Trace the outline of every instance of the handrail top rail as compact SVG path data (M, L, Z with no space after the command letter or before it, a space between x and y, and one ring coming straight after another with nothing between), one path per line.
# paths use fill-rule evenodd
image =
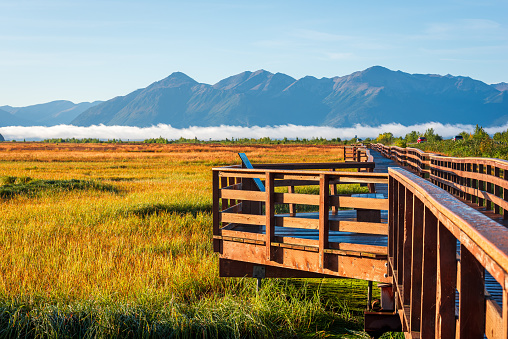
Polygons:
M281 170L275 169L251 169L236 167L214 167L211 171L234 172L241 173L264 174L268 172L276 174L284 174L309 176L324 175L342 177L369 177L384 178L388 178L388 173L361 172L327 171L294 170L282 169Z
M454 224L472 240L506 272L508 272L508 229L479 212L463 203L445 191L422 178L404 169L392 167L388 169L389 175L394 177L400 182L404 182L406 187L419 197L422 202L426 201L440 213Z
M459 163L469 162L473 161L479 164L495 163L506 168L508 171L508 161L506 160L496 158L476 157L456 157L448 156L430 152L425 152L419 149L415 148L408 147L404 148L396 146L386 146L382 144L372 144L375 145L382 146L382 147L390 149L394 148L409 151L415 151L423 155L427 155L432 160L442 160L447 161L445 160L453 161Z
M351 168L366 168L375 167L375 161L367 162L360 162L348 161L346 162L327 162L305 163L278 163L256 164L252 164L254 169L288 169L288 167L295 167L295 169L309 169L342 168L350 169ZM236 165L222 166L218 168L241 168L241 164L234 164Z

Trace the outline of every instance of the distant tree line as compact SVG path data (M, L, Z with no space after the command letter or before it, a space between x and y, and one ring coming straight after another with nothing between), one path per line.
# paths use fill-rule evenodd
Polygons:
M173 144L208 144L212 143L229 144L338 144L351 143L347 140L343 140L340 138L333 138L329 140L321 137L308 139L306 138L302 138L288 139L286 136L282 139L273 139L269 137L265 137L257 139L253 138L236 138L232 137L231 139L227 138L223 140L215 140L209 139L208 141L204 140L200 140L196 137L193 139L182 138L176 139L168 139L161 137L157 138L147 139L143 141L144 143ZM351 142L357 142L356 138L352 141Z
M45 139L41 142L48 143L126 143L120 139L113 139L103 140L96 138L79 138L81 139L75 138L54 138L50 139Z
M395 145L401 147L406 147L408 146L418 148L428 152L433 152L458 157L486 157L504 159L508 159L508 130L495 133L491 138L482 126L476 125L474 132L470 133L464 131L458 134L464 139L455 141L450 139L444 140L430 128L424 133L413 131L409 133L404 137L395 138L392 133L381 133L375 140L375 142L382 143L386 145ZM427 142L417 144L416 142L419 136L423 136L427 138Z

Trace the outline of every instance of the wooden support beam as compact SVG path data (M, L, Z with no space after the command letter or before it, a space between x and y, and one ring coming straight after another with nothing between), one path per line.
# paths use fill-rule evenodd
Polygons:
M425 206L424 213L423 246L422 271L422 283L421 306L420 338L424 339L427 338L431 339L435 338L436 302L436 287L437 255L437 226L438 222L436 216Z
M413 219L412 242L412 269L411 292L410 315L410 319L409 324L411 332L420 332L421 301L422 287L422 274L423 244L422 239L423 235L424 213L424 205L421 200L415 196L413 202Z
M394 224L395 214L395 198L394 198L396 194L395 190L397 186L396 185L396 180L391 176L389 177L388 192L389 200L388 223L388 257L393 264L394 254L394 236L395 228ZM393 276L393 271L392 273L393 267L389 264L387 271L388 276Z
M329 214L329 177L323 173L320 177L320 185L319 208L319 266L321 269L325 269L325 252L324 250L328 248L328 240L329 228L328 224Z
M221 198L221 210L227 209L229 207L228 204L228 199ZM221 188L226 188L228 185L228 178L224 177L221 177Z
M275 214L274 191L274 178L273 173L267 171L266 175L265 188L266 198L265 203L266 225L265 243L266 249L266 257L267 261L271 261L273 256L272 255L272 249L271 245L274 241L275 235L275 219L274 212Z
M496 184L494 184L494 194L495 196L500 197L500 186ZM500 177L500 171L499 167L495 167L494 170L494 176L498 178ZM499 204L495 204L494 209L495 214L499 214L500 213L500 209Z
M219 171L212 171L212 198L213 204L212 208L213 216L213 236L220 236L220 217L219 197L220 193L219 182ZM213 239L213 248L214 252L220 252L221 239Z
M405 187L399 182L398 195L398 210L397 233L397 266L397 282L399 285L403 285L404 267L403 263L404 257L404 228L405 208L406 196L405 198L406 191Z
M485 270L475 257L465 246L461 244L460 253L460 288L459 301L460 305L459 314L459 338L464 339L475 338L479 339L483 338L485 327L485 298L484 291L485 287L484 280Z
M290 203L289 206L289 212L290 216L294 217L296 213L296 204ZM295 187L293 186L288 186L288 193L293 194L295 193Z
M330 195L333 196L337 194L337 184L334 183L330 185ZM334 205L332 205L332 212L335 216L336 215L338 210L338 206ZM335 169L331 169L332 172L336 170Z
M411 272L412 255L412 243L413 203L414 195L410 191L406 189L405 200L404 226L403 255L403 305L409 305L411 300L410 298L411 284L411 277L412 271Z
M456 327L455 312L455 294L457 275L456 252L456 239L450 231L442 224L438 222L437 243L437 259L436 314L436 338L455 338Z

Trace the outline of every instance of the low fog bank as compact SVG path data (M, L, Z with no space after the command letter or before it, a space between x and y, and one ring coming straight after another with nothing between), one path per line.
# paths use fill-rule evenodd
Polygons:
M6 140L40 140L58 138L96 138L105 140L116 139L135 141L161 137L168 139L177 139L181 138L205 140L221 140L235 138L253 138L257 139L267 137L274 139L315 138L321 138L330 139L335 138L350 139L356 136L360 138L376 138L380 133L391 132L395 137L402 136L412 131L417 131L423 133L429 128L433 128L436 133L446 138L450 138L463 131L474 132L475 125L452 124L444 124L432 122L407 126L395 123L382 125L373 127L359 124L352 127L339 128L320 126L306 126L290 125L261 127L257 126L250 127L232 126L202 127L191 127L182 129L174 128L169 125L161 124L149 127L115 126L96 125L84 127L69 125L23 127L19 126L0 127L0 132ZM508 123L503 126L484 128L491 135L508 129Z

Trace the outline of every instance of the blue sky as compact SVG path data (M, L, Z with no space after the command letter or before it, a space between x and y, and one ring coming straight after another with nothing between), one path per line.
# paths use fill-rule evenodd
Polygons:
M297 78L309 75L320 77L341 76L376 65L412 73L424 73L464 75L489 83L508 82L508 1L359 1L191 1L113 1L46 1L0 0L0 105L22 106L62 99L75 102L105 100L144 87L177 71L182 71L200 82L212 84L226 77L247 70L265 69L272 72L281 72Z

